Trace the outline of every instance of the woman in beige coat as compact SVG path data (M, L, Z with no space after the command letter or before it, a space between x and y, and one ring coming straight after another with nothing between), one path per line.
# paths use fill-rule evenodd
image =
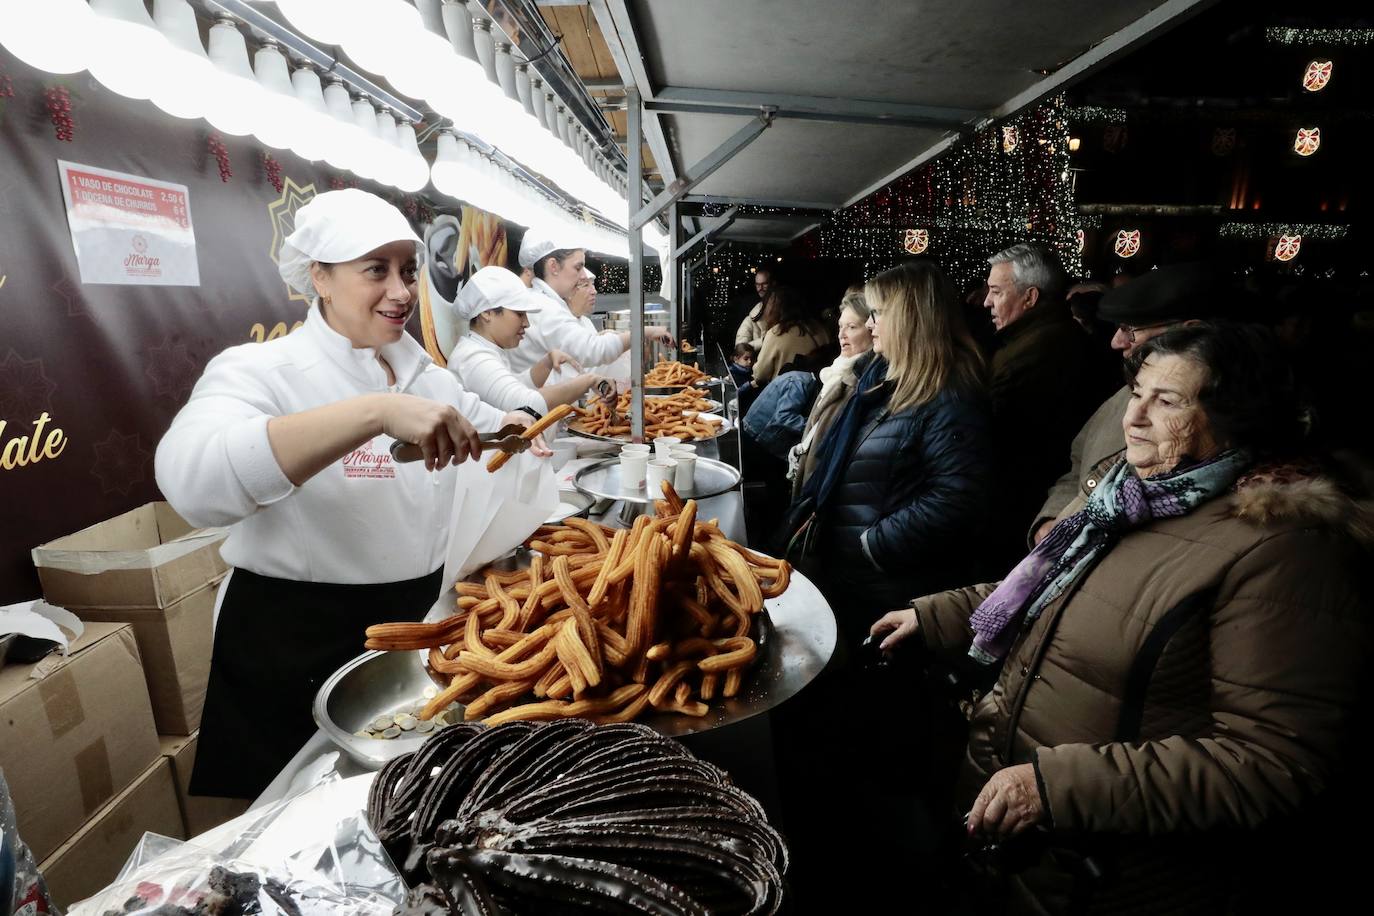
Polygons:
M1292 828L1339 775L1371 643L1362 540L1371 541L1370 514L1316 469L1273 463L1297 417L1271 337L1252 329L1205 325L1170 330L1133 356L1132 398L1123 419L1124 452L1095 469L1070 514L1002 582L922 597L873 625L885 649L914 638L930 653L958 656L996 678L989 692L974 702L960 792L970 835L990 847L1030 830L999 855L1019 847L1022 859L967 886L996 889L1010 912L1219 913L1273 904L1271 881L1299 873L1290 857L1296 844L1314 839Z
M808 316L804 305L796 291L783 287L774 287L769 291L762 318L768 329L754 366L753 379L756 386L761 388L779 374L797 358L810 356L832 344L832 339L828 331L815 319Z

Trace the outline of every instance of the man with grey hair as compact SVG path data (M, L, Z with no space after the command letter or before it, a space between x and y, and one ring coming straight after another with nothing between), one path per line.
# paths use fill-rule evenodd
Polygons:
M1000 565L1017 562L1025 553L1025 531L1034 519L1047 491L1068 468L1068 450L1073 438L1094 407L1096 387L1092 383L1091 340L1074 321L1064 299L1066 276L1053 254L1035 244L1020 243L989 257L988 291L985 302L997 332L995 350L991 360L991 391L999 508L990 539L990 561ZM994 572L1005 573L1008 566Z
M991 268L987 282L988 290L984 305L991 311L993 324L999 333L1031 313L1036 306L1047 301L1054 302L1061 298L1066 285L1064 273L1056 259L1043 248L1029 243L1018 243L988 258Z

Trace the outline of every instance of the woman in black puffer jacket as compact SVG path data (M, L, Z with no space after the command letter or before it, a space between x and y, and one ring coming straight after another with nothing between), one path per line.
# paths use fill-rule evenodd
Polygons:
M888 912L891 886L881 879L834 882L833 875L901 876L923 889L938 887L937 829L948 804L946 794L963 740L962 720L950 723L935 700L917 699L908 666L896 666L883 673L862 670L854 653L873 622L930 588L950 588L977 561L978 536L990 502L990 412L982 381L982 360L963 322L951 284L932 262L913 261L886 272L866 284L876 358L820 444L817 462L791 517L813 510L814 546L804 567L828 599L839 623L840 642L828 671L771 715L784 823L794 857L789 879L806 912ZM842 840L858 827L863 841Z
M885 611L904 606L912 595L950 587L976 566L977 540L988 510L991 472L990 411L983 384L983 362L958 310L952 285L932 262L913 261L882 274L866 285L875 350L884 359L870 368L822 444L817 467L802 494L815 500L818 526L814 568L839 621L842 641L851 649Z

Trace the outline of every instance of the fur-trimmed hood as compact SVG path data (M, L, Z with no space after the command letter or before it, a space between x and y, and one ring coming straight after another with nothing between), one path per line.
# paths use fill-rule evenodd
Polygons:
M1259 466L1241 477L1236 483L1232 496L1233 516L1263 527L1300 524L1339 531L1351 537L1367 549L1374 549L1374 501L1354 497L1333 477L1318 466L1310 463L1284 463Z

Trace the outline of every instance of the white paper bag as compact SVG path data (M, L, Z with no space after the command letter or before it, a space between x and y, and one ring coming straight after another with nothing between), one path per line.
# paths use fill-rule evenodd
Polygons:
M549 518L559 503L556 477L549 460L536 457L527 451L514 457L495 473L486 471L486 460L465 463L456 469L459 475L450 532L449 550L444 571L444 593L456 582L515 548Z

